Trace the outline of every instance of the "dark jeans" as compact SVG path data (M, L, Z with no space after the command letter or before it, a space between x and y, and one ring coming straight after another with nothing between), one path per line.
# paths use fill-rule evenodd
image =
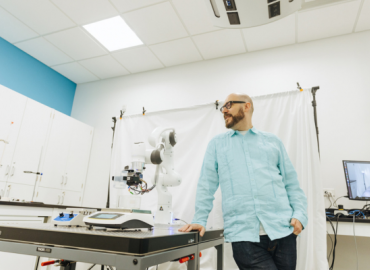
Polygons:
M234 259L240 270L255 270L259 269L268 270L295 270L296 268L297 253L296 248L296 241L297 235L291 234L286 237L272 241L270 239L267 235L260 236L260 243L248 242L233 242L232 245Z

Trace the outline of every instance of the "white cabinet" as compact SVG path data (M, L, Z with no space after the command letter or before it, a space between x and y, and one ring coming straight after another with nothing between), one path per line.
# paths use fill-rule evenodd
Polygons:
M66 170L66 179L64 183L64 189L74 191L82 191L85 183L88 168L93 132L92 126L91 127L71 118L72 122L71 140L70 144Z
M79 192L67 191L63 191L62 194L63 195L62 200L62 205L73 206L80 206L82 202L82 200L81 193Z
M29 185L19 184L8 182L7 181L5 188L5 196L10 198L12 200L27 201L31 201L33 196L34 188L34 186Z
M7 88L1 85L0 86L0 181L5 181L8 177L11 167L11 163L18 136L27 99L26 97Z
M64 205L71 206L80 206L82 202L82 197L81 192L68 191L64 190L48 188L43 187L39 187L35 195L34 200L34 201L38 201L43 202L46 204Z
M33 200L38 202L42 202L46 204L52 204L56 205L61 203L61 191L60 189L56 189L41 187L39 187L33 199Z
M54 112L52 122L50 133L48 139L45 156L42 168L43 175L40 182L40 186L44 187L55 188L62 188L65 186L66 176L66 170L68 154L70 144L71 132L72 125L71 124L71 118L63 114L58 112Z
M49 123L51 116L52 109L28 98L25 110L14 153L9 175L7 181L13 183L18 183L30 185L34 186L36 178L36 173L39 172L41 159L42 151L45 146Z
M0 190L4 189L4 196L20 200L33 200L51 204L80 205L86 179L93 133L93 128L11 90L0 85Z
M5 195L6 187L5 189L6 185L6 182L2 181L0 181L0 194L1 198L2 196L6 196Z
M74 119L55 111L47 145L45 157L42 168L43 175L39 183L39 187L56 188L64 190L81 192L83 190L86 179L93 133L93 128Z

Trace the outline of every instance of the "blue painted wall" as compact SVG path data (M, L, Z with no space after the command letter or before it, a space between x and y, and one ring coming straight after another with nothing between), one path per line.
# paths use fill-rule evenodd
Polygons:
M5 86L26 96L61 112L67 115L71 114L72 107L76 88L76 84L49 67L0 37L0 84Z

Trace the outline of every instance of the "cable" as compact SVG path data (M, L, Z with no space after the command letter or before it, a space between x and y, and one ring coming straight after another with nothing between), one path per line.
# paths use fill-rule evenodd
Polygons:
M344 197L348 198L348 196L340 196L342 197L338 197L334 202L333 205L337 207L338 207L336 203L339 199Z
M332 227L334 234L334 243L333 250L332 255L333 253L332 262L330 266L329 270L333 270L334 267L336 246L337 242L337 237L339 218L340 215L336 215L337 219L336 221L337 221L336 227L334 230L334 226L330 218L328 216L327 219L330 223ZM330 254L331 256L331 253Z
M357 263L357 270L358 270L358 261L359 263L358 256L357 243L356 239L355 230L355 215L353 215L353 229L355 244L356 249Z
M327 258L328 262L329 261L331 254L333 250L333 242L332 238L328 232L327 233L327 234L329 237L331 241L331 246L332 246L329 254Z
M333 256L332 263L329 269L332 270L333 268L335 257L334 253L335 255L336 240L337 234L333 224L330 218L328 216L327 219L329 221L333 231L334 235L334 242L332 250L329 255L329 259L330 261L330 257L333 251ZM330 266L330 262L328 260L328 262Z
M187 222L181 219L176 218L173 220L179 220L187 224L189 224Z

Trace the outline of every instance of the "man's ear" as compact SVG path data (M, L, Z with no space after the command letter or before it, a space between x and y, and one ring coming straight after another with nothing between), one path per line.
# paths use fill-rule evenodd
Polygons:
M246 112L250 110L251 106L251 105L249 102L245 104L245 108L244 111Z

